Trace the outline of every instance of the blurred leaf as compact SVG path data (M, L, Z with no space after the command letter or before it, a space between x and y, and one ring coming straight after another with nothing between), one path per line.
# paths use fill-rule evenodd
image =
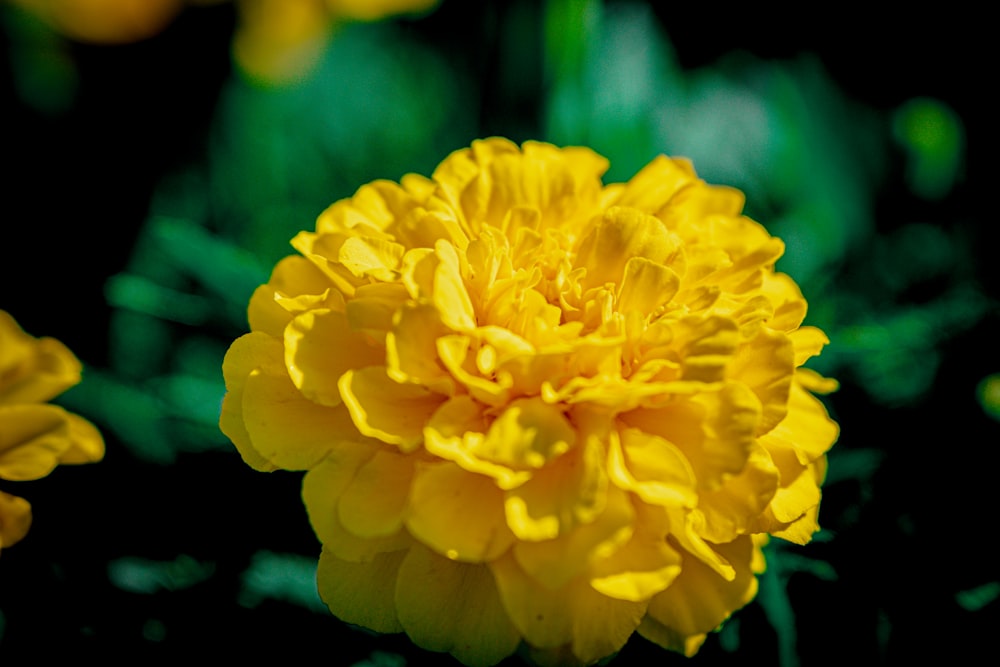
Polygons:
M795 573L805 573L826 581L835 581L838 575L832 565L825 561L809 557L791 549L786 542L779 540L772 540L765 548L767 567L764 573L759 577L760 587L756 600L778 637L779 667L797 667L800 663L797 647L797 634L794 609L787 591L789 579Z
M779 557L782 571L786 577L799 572L808 574L824 581L835 581L839 578L832 565L824 560L804 556L799 553L788 550L782 550Z
M168 375L140 381L129 381L103 370L88 368L85 372L85 380L59 397L59 403L89 417L111 433L137 457L146 461L163 464L173 463L179 452L213 450L232 451L231 444L220 432L217 424L224 388L220 380L208 380L192 375Z
M187 555L182 554L172 561L158 561L135 557L124 557L111 561L108 565L108 576L111 582L120 589L133 593L152 594L162 590L173 591L188 588L209 579L215 573L215 563L201 563Z
M264 550L255 553L249 567L242 575L243 587L239 598L240 604L246 607L255 607L268 598L291 603L319 613L328 613L328 609L319 596L316 584L317 559L294 554L276 553Z
M109 278L105 286L105 295L107 303L114 308L121 308L150 315L156 318L192 325L203 324L213 311L211 302L205 298L164 287L142 276L126 274L117 274Z
M740 637L739 633L740 625L740 618L734 615L727 620L722 626L718 633L719 643L722 649L729 653L735 653L739 650L740 642Z
M381 651L373 651L368 659L357 662L351 667L405 667L406 661L404 657L400 655Z
M64 39L34 15L5 1L0 7L0 27L7 42L10 61L10 75L18 97L27 105L46 114L55 115L69 111L75 101L79 86L77 67Z
M247 250L231 242L210 234L203 228L190 221L160 217L154 217L147 224L152 239L168 257L170 263L185 274L192 277L226 305L233 305L240 313L234 320L241 326L245 320L244 315L247 301L256 287L267 279L269 271Z
M170 431L161 399L154 394L140 390L136 386L123 382L106 372L88 367L84 375L84 381L58 397L62 403L75 411L90 417L103 429L108 429L137 456L144 460L164 464L173 462L176 456L174 448L168 435Z
M831 450L828 456L829 464L824 485L829 486L845 480L851 480L870 481L881 465L885 457L885 452L873 448L858 449L846 449L838 447Z
M964 127L960 118L950 107L938 100L927 98L915 98L902 105L893 116L893 132L895 138L905 151L908 159L906 175L911 189L921 197L931 200L941 199L948 194L959 177L964 157L965 146Z
M855 324L827 328L831 341L829 348L817 359L816 370L832 374L837 367L848 366L869 394L883 404L896 405L912 403L928 391L937 373L940 357L937 347L944 341L974 326L988 311L992 302L973 285L960 283L934 299L920 305L886 305L879 309L872 306L859 312L849 313L849 308L842 308L841 318L847 322L854 318Z
M547 0L545 4L544 23L545 34L544 39L546 65L549 77L557 81L563 81L571 77L577 77L582 74L588 47L596 38L603 4L602 0Z
M956 599L959 605L968 611L975 612L980 610L990 604L1000 596L1000 581L994 581L982 585L972 589L961 591L956 594Z
M760 586L757 599L769 623L775 631L778 641L779 667L797 667L799 663L796 645L797 637L794 612L786 588L787 583L773 554L768 554L768 569L760 576Z

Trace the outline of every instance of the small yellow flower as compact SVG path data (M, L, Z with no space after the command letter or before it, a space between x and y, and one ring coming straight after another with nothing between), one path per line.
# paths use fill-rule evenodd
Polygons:
M59 407L45 403L81 380L81 364L63 344L52 338L36 339L25 333L9 314L0 309L0 480L23 481L45 477L59 464L75 464L99 461L104 455L104 442L99 432L90 422ZM0 549L9 547L24 537L31 523L30 505L23 499L0 491Z
M836 384L800 366L828 342L821 330L802 325L807 303L793 280L773 270L784 244L742 214L742 193L702 182L685 159L657 158L626 183L603 185L607 160L587 149L492 138L451 154L428 179L417 175L369 184L321 213L314 232L302 232L291 241L300 254L283 259L249 302L250 333L233 342L224 363L227 391L219 424L249 465L259 470L306 470L302 496L322 548L317 576L321 597L340 619L381 632L405 632L422 648L449 652L468 665L494 665L521 646L541 663L590 664L619 650L634 631L663 646L692 656L710 631L754 597L768 535L804 544L815 531L826 455L839 430L813 392L831 391Z
M233 58L245 75L261 83L270 84L291 82L306 76L315 66L332 31L341 24L351 22L374 22L401 15L415 16L432 11L441 0L235 0L238 24L232 39ZM13 5L29 13L58 34L80 42L100 44L127 44L155 37L188 8L221 4L226 0L9 0Z

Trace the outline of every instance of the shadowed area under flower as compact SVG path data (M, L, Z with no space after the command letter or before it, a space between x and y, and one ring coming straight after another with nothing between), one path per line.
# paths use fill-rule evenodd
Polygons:
M104 454L104 442L100 433L88 420L47 402L80 381L82 366L69 349L56 339L48 337L37 339L25 333L7 312L0 310L0 479L17 482L37 479L47 476L58 464L76 464L100 461ZM26 536L32 520L30 504L22 498L0 491L0 550L12 546Z
M620 650L634 631L669 649L693 655L709 633L754 597L764 564L761 548L772 535L802 545L815 534L826 453L839 431L815 395L837 385L802 366L828 342L821 330L803 324L807 304L794 280L773 270L784 244L742 213L742 193L704 183L687 160L658 157L626 183L603 184L608 160L588 149L491 138L449 155L429 178L410 174L397 183L377 180L321 213L314 232L300 232L291 243L300 254L283 259L249 302L250 333L233 342L224 362L227 391L219 424L249 465L259 470L304 470L303 499L323 548L317 577L321 596L338 618L381 632L404 632L421 647L450 653L468 665L494 665L520 647L538 663L591 664Z

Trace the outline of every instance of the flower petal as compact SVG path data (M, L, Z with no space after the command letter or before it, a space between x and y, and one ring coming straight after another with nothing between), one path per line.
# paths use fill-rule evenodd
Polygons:
M67 413L60 407L47 404L0 405L0 457L0 478L15 481L22 481L38 479L47 475L56 467L60 459L71 445Z
M44 337L36 339L24 332L13 318L4 311L0 311L0 347L3 351L0 355L0 403L38 403L48 401L81 381L82 364L64 344L53 338Z
M441 394L450 395L454 393L455 382L438 360L438 340L450 332L443 324L437 311L432 304L408 302L395 312L393 328L386 335L386 362L388 376L397 382L422 385Z
M796 382L791 387L789 394L787 415L769 432L761 437L761 441L772 452L778 449L786 449L794 452L800 463L806 464L817 459L828 451L839 436L839 426L830 418L824 405Z
M590 585L597 591L611 598L636 602L648 601L652 596L666 589L681 572L681 555L667 543L663 537L641 526L632 536L630 540L610 556L595 563L590 572Z
M750 566L753 551L757 548L749 537L742 537L730 543L715 545L715 549L736 567L736 576L730 581L725 580L702 563L699 559L683 553L682 571L669 588L653 597L649 603L646 617L638 628L639 634L664 647L690 656L700 646L705 634L715 629L735 611L750 601L757 592L757 580Z
M794 347L790 339L784 334L763 330L746 345L739 350L730 367L730 376L751 388L760 400L762 412L757 431L758 435L766 433L775 427L787 414L787 405L792 382L794 367Z
M472 452L478 457L517 469L524 468L541 468L549 461L570 450L576 441L576 432L559 407L551 405L538 398L525 398L511 401L489 427L486 436Z
M297 316L289 323L284 332L284 360L289 377L305 398L320 404L333 407L342 403L337 383L342 375L348 370L384 364L385 356L383 348L369 337L353 330L345 314L328 310L311 310ZM331 354L331 350L336 350L337 354Z
M80 464L100 461L103 457L105 452L105 446L103 437L99 430L89 421L75 414L67 413L66 418L69 431L70 446L61 454L59 462L63 464Z
M766 509L778 490L779 472L764 448L757 445L751 453L743 470L738 474L726 479L720 488L703 491L699 498L698 507L694 514L699 535L710 542L721 543L728 542L749 531L755 518Z
M520 540L534 541L552 539L570 530L578 524L590 522L603 511L607 499L608 477L604 467L604 447L597 441L590 439L535 472L527 482L507 492L505 503L507 523Z
M338 512L341 523L348 531L362 538L381 537L395 534L401 529L414 472L414 460L389 449L379 449L359 470L343 491L339 501Z
M627 495L616 488L608 488L607 498L601 512L591 520L585 523L579 522L553 539L541 541L519 541L513 548L518 563L527 574L551 589L561 588L578 576L583 576L595 562L610 555L623 546L633 534L635 513Z
M415 644L431 651L449 652L465 665L472 667L490 667L514 652L522 638L502 606L492 572L485 565L456 562L440 556L421 546L414 546L407 554L399 569L395 594L395 600L399 621Z
M646 602L634 602L612 599L594 590L582 576L557 589L553 589L527 575L512 556L509 555L490 564L505 608L514 624L529 644L538 649L559 649L567 645L573 655L583 664L590 664L620 650L641 621L646 608Z
M321 598L335 616L344 622L365 627L377 632L388 633L402 632L403 628L396 614L395 593L397 575L401 564L406 554L405 550L379 554L369 561L361 562L351 562L339 559L324 547L321 553L317 570L318 591Z
M13 545L22 539L27 533L32 522L31 505L24 499L0 491L0 550Z
M608 283L617 285L622 282L626 266L630 259L640 257L657 264L669 264L673 256L680 251L680 240L670 233L659 219L630 208L613 208L606 211L594 230L582 241L577 255L576 266L587 270L582 284L587 288L598 287Z
M677 292L680 282L678 275L670 268L643 257L632 257L626 262L623 278L617 296L619 312L637 311L644 316L654 313L661 305L668 303Z
M285 327L295 313L285 306L279 305L279 295L313 295L316 302L326 303L328 291L333 287L328 278L307 259L298 255L291 255L278 262L272 272L269 282L257 288L251 298L248 309L248 317L251 330L266 333L276 337L281 337Z
M353 444L335 447L330 455L307 472L303 479L302 498L307 510L311 526L326 550L339 559L354 562L370 561L376 555L408 547L413 542L405 531L382 537L364 538L350 532L341 524L339 506L344 491L357 475L360 468L375 455L378 447Z
M620 433L612 433L609 446L608 470L612 480L621 488L634 493L646 503L665 506L692 507L697 503L696 480L695 474L687 460L678 448L663 438L637 429L625 428Z
M424 426L445 398L418 385L397 383L388 377L385 367L372 366L346 372L340 377L339 386L342 398L359 432L365 435L399 447L405 452L413 451L422 443Z
M264 369L254 370L245 381L242 398L242 415L251 446L258 455L275 466L289 470L306 470L322 459L339 439L358 439L347 410L342 405L335 408L319 405L305 398L292 383L283 367L279 373L270 373Z
M754 442L753 436L760 414L759 401L751 390L737 383L728 383L717 391L706 391L687 398L682 397L655 409L638 408L619 417L624 424L662 438L679 448L695 473L700 488L717 488L726 476L738 473L743 469Z
M420 465L414 478L406 527L415 538L449 559L471 562L482 562L495 559L508 550L513 541L513 536L504 521L502 493L488 477L469 473L453 463L433 463Z
M243 402L244 386L249 375L263 364L273 373L281 372L283 351L280 341L269 335L258 332L253 332L240 337L232 343L224 358L223 371L227 392L223 399L220 416L220 430L233 442L246 464L259 471L272 471L277 467L252 447L243 414Z

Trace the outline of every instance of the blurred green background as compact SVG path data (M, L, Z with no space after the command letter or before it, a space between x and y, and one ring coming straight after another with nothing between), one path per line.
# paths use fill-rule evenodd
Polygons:
M156 659L203 652L235 659L271 652L306 656L317 652L334 665L456 664L450 657L422 652L400 637L377 637L336 622L316 598L312 580L318 548L299 500L300 474L252 472L218 430L222 355L245 330L248 296L323 208L370 180L429 172L451 151L490 134L590 146L612 160L606 181L625 180L658 153L689 156L703 179L743 189L749 214L788 244L778 267L798 280L811 306L807 322L822 327L833 341L812 367L841 380L841 390L825 400L843 433L832 453L818 540L804 548L772 548L760 595L691 659L665 653L636 636L610 664L708 665L747 659L767 665L909 664L919 658L974 665L1000 615L1000 577L991 543L1000 455L1000 326L994 214L986 211L995 123L984 101L992 68L985 21L960 13L809 14L615 0L445 0L423 11L362 22L323 12L283 33L282 2L173 1L174 7L144 33L95 41L25 8L47 3L3 0L0 11L3 178L0 182L0 303L31 335L61 338L86 364L85 381L57 401L95 421L108 440L106 461L90 467L63 467L38 482L3 484L33 504L35 522L27 538L0 558L0 665L18 665L58 656Z

